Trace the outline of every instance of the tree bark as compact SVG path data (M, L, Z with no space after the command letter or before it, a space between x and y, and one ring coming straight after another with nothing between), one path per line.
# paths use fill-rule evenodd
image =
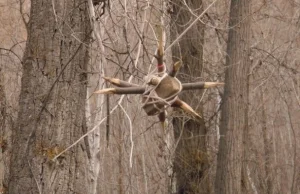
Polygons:
M229 26L230 26L227 51L224 94L222 108L220 130L220 139L218 156L217 161L217 171L215 185L215 193L242 193L248 181L242 177L247 174L243 172L243 167L245 163L244 159L246 150L246 138L248 127L248 85L249 65L250 67L249 54L250 28L250 0L232 0L231 2Z
M210 193L208 181L207 170L209 167L208 157L205 138L206 133L206 129L203 118L202 118L197 122L191 119L183 118L185 119L174 118L173 121L175 138L178 142L175 153L174 166L174 172L176 176L177 193ZM172 53L174 62L181 58L183 62L183 66L178 76L177 77L183 82L191 82L193 77L200 77L202 72L204 33L204 27L202 23L198 22L187 32L179 42L178 46L172 47ZM196 17L192 15L188 9L181 0L173 0L173 12L171 16L171 41L176 39ZM186 91L182 93L181 98L183 100L192 107L195 108L196 112L200 112L201 105L199 101L202 93L201 91ZM202 1L196 0L186 0L188 7L196 14L199 15L203 12ZM183 75L190 75L188 78Z
M80 137L83 133L85 125L85 107L87 76L86 71L89 57L88 46L90 39L90 24L87 11L87 3L83 0L43 0L31 0L30 20L28 24L28 37L23 60L23 73L20 98L19 102L20 108L16 127L13 132L12 157L10 167L9 194L28 193L55 193L59 194L74 193L89 193L89 182L87 178L88 160L84 143L80 143L69 150L55 161L50 160L56 155Z
M267 119L266 108L264 104L265 101L263 92L262 90L260 91L261 95L261 101L263 104L262 103L261 117L262 131L264 150L264 157L265 161L264 163L265 171L266 179L265 177L266 183L266 188L265 192L266 194L270 194L274 193L274 178L272 175L272 170L273 166L272 161L272 154L273 156L272 149L272 140L269 134L267 124Z
M5 133L6 133L6 99L4 87L3 71L1 65L0 68L0 193L2 192L4 193L6 189L7 185L5 185L6 180L5 179L7 174L7 170L5 169L6 165L5 158L5 153L7 149L8 140L6 139L7 137Z

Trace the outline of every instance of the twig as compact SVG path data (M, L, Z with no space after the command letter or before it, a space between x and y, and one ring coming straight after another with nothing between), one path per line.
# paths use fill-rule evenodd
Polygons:
M87 136L93 132L104 122L107 117L105 117L100 121L89 131L83 135L77 140L72 144L58 154L54 157L53 157L52 161L54 161L63 154L71 148L77 144ZM110 112L109 114L111 114L117 109L118 105L116 105ZM122 96L119 101L123 100Z
M35 175L34 174L32 167L29 160L27 160L30 170L35 181L37 186L38 192L39 190L39 194L42 194L42 192L39 184Z
M181 39L185 34L192 26L198 22L198 21L210 8L217 0L214 0L199 16L189 25L191 26L188 26L174 41L164 50L166 51L172 47L175 43L179 41L179 39Z
M55 4L54 0L52 0L52 7L54 16L56 23L58 22L57 15L55 9Z
M20 57L13 51L11 50L13 49L0 48L0 50L4 50L10 52L16 56L18 58L21 63L22 63L22 61Z
M51 87L48 92L46 97L44 98L42 107L38 115L37 120L39 120L42 114L46 107L46 105L50 98L51 93L55 86L58 81L67 67L73 60L81 48L82 46L82 44L80 44L73 55L70 58L67 62L62 68L60 72L51 86Z
M127 118L128 118L130 130L130 138L131 144L130 155L129 160L130 164L130 168L132 168L132 162L133 148L134 146L133 135L132 122L129 116L121 104L118 104L123 111Z

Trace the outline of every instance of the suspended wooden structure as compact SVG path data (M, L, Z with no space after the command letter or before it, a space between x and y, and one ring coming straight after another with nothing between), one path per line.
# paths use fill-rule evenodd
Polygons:
M166 67L163 61L163 48L162 41L159 41L159 44L156 55L157 63L157 73L152 74L145 76L145 84L142 86L124 81L116 78L104 77L104 79L117 87L104 89L94 92L97 94L138 94L142 95L142 99L143 107L148 116L158 115L160 122L164 123L166 116L166 108L171 107L176 107L181 109L192 116L196 119L200 119L201 117L196 111L186 103L180 99L179 99L178 95L183 91L188 90L193 90L210 88L225 85L221 82L208 82L182 83L176 78L177 73L178 73L182 63L179 61L173 64L172 70L168 73L166 73Z

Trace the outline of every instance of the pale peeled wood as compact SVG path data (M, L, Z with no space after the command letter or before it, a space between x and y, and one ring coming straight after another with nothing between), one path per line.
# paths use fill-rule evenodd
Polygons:
M165 99L179 92L180 92L181 87L181 83L177 80L174 78L170 76L166 76L163 80L161 80L160 84L157 86L155 90L158 96Z
M173 77L177 77L176 76L179 71L182 64L182 62L180 61L178 61L174 63L172 69L172 70L173 71L169 72L169 76Z
M197 119L203 118L196 112L195 112L193 108L188 105L188 104L183 101L179 99L177 99L172 105L172 107L176 107L180 108L189 114Z
M178 92L180 92L181 87L181 83L174 78L170 76L167 76L161 80L159 84L155 89L157 96L165 100L166 99L173 96L176 97ZM147 114L148 115L155 115L161 112L165 105L163 102L158 102L154 104L152 104L150 103L145 105L143 108ZM149 102L157 101L157 99L155 99L149 98L148 101ZM143 101L144 103L147 98L146 98L147 97L143 98ZM168 99L171 100L173 99Z

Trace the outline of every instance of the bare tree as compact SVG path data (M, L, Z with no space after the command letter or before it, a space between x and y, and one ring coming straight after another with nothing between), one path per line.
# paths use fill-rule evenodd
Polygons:
M250 1L246 0L237 1L233 0L231 1L229 25L230 25L227 52L225 78L225 84L222 108L220 130L220 139L217 163L217 171L215 185L215 193L242 193L247 181L243 178L243 170L246 145L246 138L248 126L248 79L250 64L249 54L250 34Z
M209 167L209 162L206 147L206 129L203 116L198 122L188 116L184 115L173 119L175 140L177 141L174 163L174 171L176 179L177 191L179 193L209 193L208 175L207 171ZM184 36L180 39L178 44L172 48L173 61L182 60L183 64L182 70L178 76L182 82L189 82L197 80L202 76L203 64L204 25L199 20L197 23L191 27ZM172 0L171 28L171 42L175 40L203 11L203 6L202 1L196 0L180 1L182 0ZM181 98L193 107L196 111L201 113L201 97L203 92L199 91L192 91L181 94Z
M30 20L27 24L28 30L28 38L23 59L23 73L19 105L20 105L17 123L17 127L13 130L13 136L12 155L10 168L11 170L8 193L14 194L23 193L89 193L89 181L87 177L88 158L86 149L88 149L84 143L78 144L56 160L51 160L54 156L81 136L85 127L85 106L87 78L86 71L89 57L88 46L91 33L86 1L82 0L78 1L53 1L49 0L45 1L31 0Z

